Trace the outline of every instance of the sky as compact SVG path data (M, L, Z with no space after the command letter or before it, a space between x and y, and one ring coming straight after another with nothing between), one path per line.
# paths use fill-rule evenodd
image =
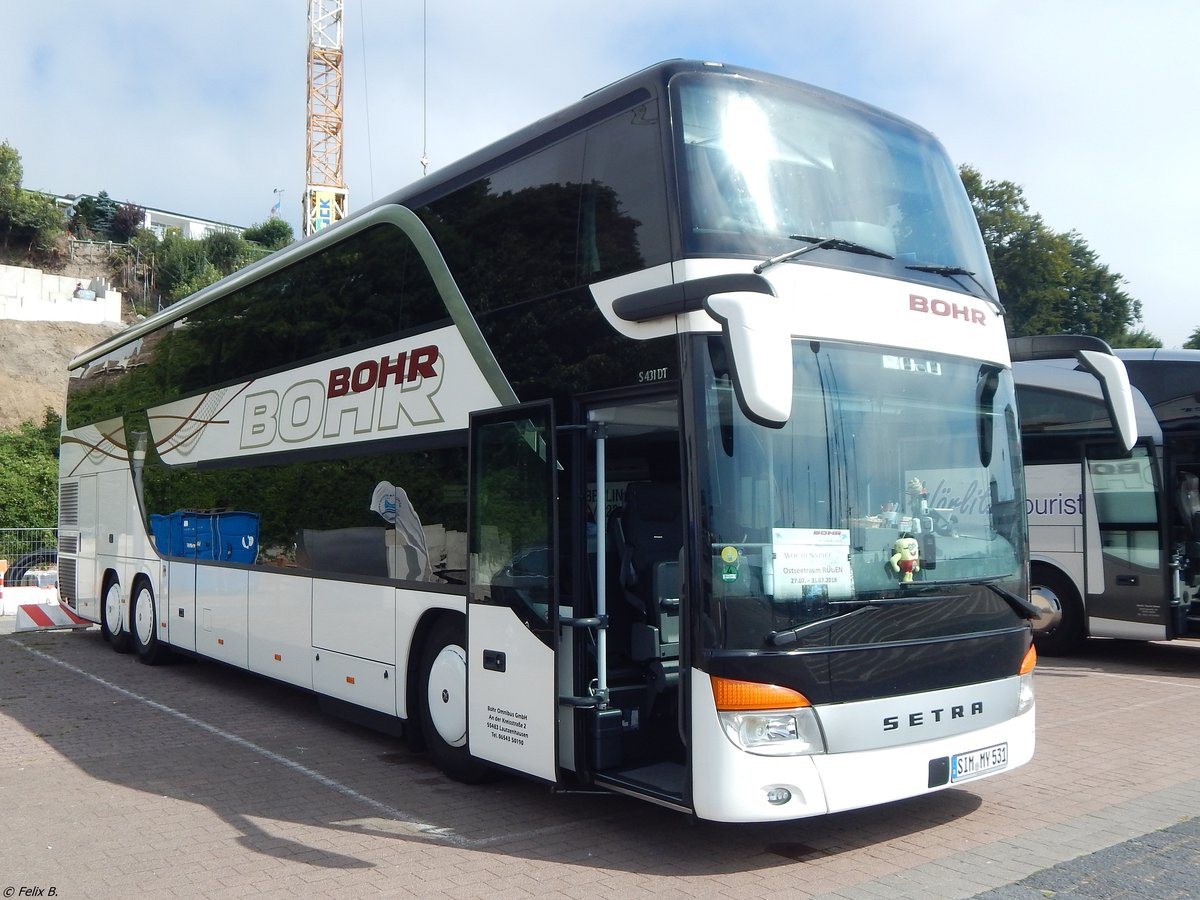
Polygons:
M1191 258L1192 224L1200 209L1200 178L1194 170L1200 139L1200 69L1194 45L1200 30L1200 4L1192 0L928 0L803 3L796 0L606 0L344 0L344 171L351 211L421 178L423 155L431 172L617 79L666 58L690 58L727 62L797 79L880 106L934 131L956 163L972 165L988 180L1015 182L1050 229L1077 232L1142 305L1141 327L1177 348L1200 326L1196 289L1179 258ZM266 221L276 200L299 235L306 164L308 0L43 0L7 8L6 87L0 91L0 137L20 153L26 188L66 195L108 192L115 200L245 226Z

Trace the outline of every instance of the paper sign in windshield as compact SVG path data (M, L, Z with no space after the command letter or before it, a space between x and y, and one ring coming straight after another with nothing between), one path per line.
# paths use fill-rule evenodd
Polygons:
M775 528L772 535L773 547L772 569L775 598L817 602L832 599L844 599L852 596L854 588L849 558L850 550L850 531L845 529Z

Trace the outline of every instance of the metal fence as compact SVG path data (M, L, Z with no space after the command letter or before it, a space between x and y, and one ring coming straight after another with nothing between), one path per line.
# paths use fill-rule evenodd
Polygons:
M0 528L0 559L6 560L10 569L20 568L31 569L53 566L57 553L57 528Z

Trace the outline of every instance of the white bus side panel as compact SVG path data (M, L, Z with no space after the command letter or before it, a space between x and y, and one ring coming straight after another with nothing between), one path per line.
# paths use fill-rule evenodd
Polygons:
M312 646L392 665L396 663L396 602L395 589L389 586L315 579L312 583Z
M79 534L76 569L77 591L77 611L82 615L99 623L101 615L101 605L99 594L101 587L96 559L97 548L96 535L97 497L98 493L97 475L86 475L79 478L78 508Z
M396 591L391 586L351 583L314 579L312 583L312 644L314 649L313 686L319 693L395 716L397 707L396 630Z
M248 644L249 667L252 671L307 689L313 688L312 605L313 579L272 572L253 571L249 573Z
M159 587L160 616L165 615L168 623L168 636L169 644L192 652L197 649L196 604L196 564L172 561L167 564L168 568L167 585Z
M116 573L120 587L120 611L121 627L128 630L130 617L129 601L133 575L136 570L136 563L130 559L130 549L134 542L129 532L130 524L135 515L130 510L132 492L127 468L99 473L94 480L96 487L96 515L97 529L95 537L96 554L94 584L99 592L104 573L111 570ZM117 623L111 622L110 627L116 627ZM104 600L102 596L99 601L102 605Z
M328 650L318 650L314 652L313 675L313 687L320 693L357 705L393 715L396 711L396 666Z
M1088 622L1089 632L1092 637L1101 637L1125 640L1152 641L1169 639L1166 627L1162 625L1143 623L1089 616Z
M248 667L247 616L248 608L249 574L248 570L211 566L196 566L197 640L196 652L244 669Z

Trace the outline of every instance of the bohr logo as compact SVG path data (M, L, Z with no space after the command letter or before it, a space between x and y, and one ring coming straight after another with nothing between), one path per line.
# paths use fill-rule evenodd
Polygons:
M430 345L331 369L323 380L315 378L302 379L281 390L268 388L247 394L244 401L240 443L242 449L264 448L277 441L294 444L316 439L333 439L398 431L404 428L437 425L445 420L433 399L443 382L444 360L437 345Z

